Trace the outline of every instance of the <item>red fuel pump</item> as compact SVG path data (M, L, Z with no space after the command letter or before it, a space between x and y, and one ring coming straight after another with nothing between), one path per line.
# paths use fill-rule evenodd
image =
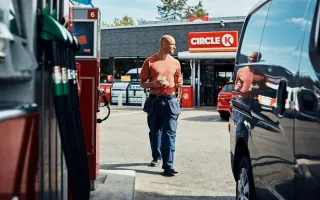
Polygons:
M99 84L96 73L99 69L99 62L96 60L77 60L81 65L81 70L80 85L81 89L80 104L80 109L82 121L83 131L84 131L87 153L89 164L90 175L91 181L91 190L95 190L95 185L94 183L97 178L99 171L99 131L97 122L97 117L98 97L97 88Z
M85 138L86 148L88 158L91 183L91 190L95 190L96 186L95 182L98 176L100 163L99 162L99 126L97 122L98 114L98 108L99 96L98 92L100 76L100 37L99 39L100 31L100 13L98 8L73 8L74 16L80 18L74 18L72 22L73 26L72 30L74 35L78 38L78 40L81 45L81 49L76 54L76 61L80 66L81 71L79 83L81 92L80 97L80 109L82 121L82 125ZM85 15L82 13L88 13Z

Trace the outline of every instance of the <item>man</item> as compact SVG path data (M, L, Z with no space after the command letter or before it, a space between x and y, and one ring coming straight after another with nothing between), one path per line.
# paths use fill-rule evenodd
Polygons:
M148 114L147 119L148 125L150 130L149 135L152 153L152 159L151 166L155 166L160 163L161 157L163 163L162 167L164 170L164 175L171 176L178 172L173 168L175 147L177 123L178 115L181 113L180 106L175 96L176 89L182 87L181 68L179 61L172 57L170 54L173 54L176 47L174 38L169 35L163 35L160 40L160 48L159 52L147 58L143 64L140 75L141 81L141 87L146 88L150 88L150 94L144 105L144 111Z
M253 66L249 65L239 69L236 77L234 90L238 93L238 97L242 100L244 100L245 104L249 104L250 92L252 91L252 87L254 83L258 83L264 80L264 75L260 73L256 69L256 72L254 72ZM255 63L260 61L261 57L261 53L257 52L252 52L249 57L248 59L248 63Z
M250 106L250 101L255 98L253 97L256 96L252 92L253 88L258 89L264 84L265 80L265 75L260 70L256 69L255 70L252 64L246 66L239 69L236 76L235 84L234 88L235 94L237 98L237 102L238 102L245 105ZM253 51L248 58L248 63L256 63L260 61L262 56L260 52L259 52ZM238 123L247 119L244 115L239 112L235 110L232 111L234 111L232 116L233 122Z

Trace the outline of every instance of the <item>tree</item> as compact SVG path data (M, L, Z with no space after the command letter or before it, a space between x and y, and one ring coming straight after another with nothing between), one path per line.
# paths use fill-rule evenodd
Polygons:
M102 28L118 26L126 26L135 25L135 23L133 19L134 18L128 17L127 15L125 16L121 19L115 18L113 23L111 24L109 24L105 21L101 21L101 26ZM147 20L145 20L141 18L137 20L137 24L142 24Z
M183 18L185 12L186 6L188 0L161 0L162 5L157 5L158 13L161 16L158 18L165 20L176 19Z
M135 25L133 18L130 17L126 15L121 19L115 18L113 24L112 22L111 26L126 26Z
M201 0L198 3L198 5L192 6L188 6L185 12L185 18L194 17L200 17L207 16L209 15L203 7L202 2Z
M138 24L142 24L147 21L141 18L137 20Z
M190 17L197 17L208 16L208 14L204 8L203 7L202 1L200 0L197 5L191 6L187 6L187 1L189 0L161 0L162 5L158 5L157 7L159 16L161 16L159 18L164 20L179 19L186 19Z

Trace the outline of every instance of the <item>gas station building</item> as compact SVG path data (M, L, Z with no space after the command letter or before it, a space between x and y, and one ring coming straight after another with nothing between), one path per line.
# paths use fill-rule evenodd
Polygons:
M226 82L232 78L234 63L238 42L238 38L241 32L245 17L241 16L227 17L212 18L208 21L192 22L187 21L162 23L154 22L136 26L115 27L101 28L100 77L100 84L107 84L121 82L121 78L130 75L130 81L139 83L139 71L145 59L155 53L159 50L159 41L160 37L166 34L172 35L176 41L176 49L173 56L180 61L184 80L184 86L192 86L192 94L190 96L186 95L182 98L192 98L193 107L208 106L216 106L218 93Z

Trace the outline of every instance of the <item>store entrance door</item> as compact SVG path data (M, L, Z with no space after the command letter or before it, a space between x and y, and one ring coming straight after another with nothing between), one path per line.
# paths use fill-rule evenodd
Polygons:
M214 67L212 66L201 66L200 69L200 103L201 101L200 105L203 106L214 106L214 83L215 76L214 75Z
M217 101L218 95L221 90L226 83L230 80L231 80L233 72L233 65L224 64L222 65L217 64L205 65L205 64L200 67L200 106L215 106L217 105Z
M215 89L214 94L215 92L215 99L216 101L215 106L217 103L218 95L226 83L230 81L232 79L233 75L233 68L235 67L231 66L227 65L228 66L218 66L214 69L216 69L215 74Z

